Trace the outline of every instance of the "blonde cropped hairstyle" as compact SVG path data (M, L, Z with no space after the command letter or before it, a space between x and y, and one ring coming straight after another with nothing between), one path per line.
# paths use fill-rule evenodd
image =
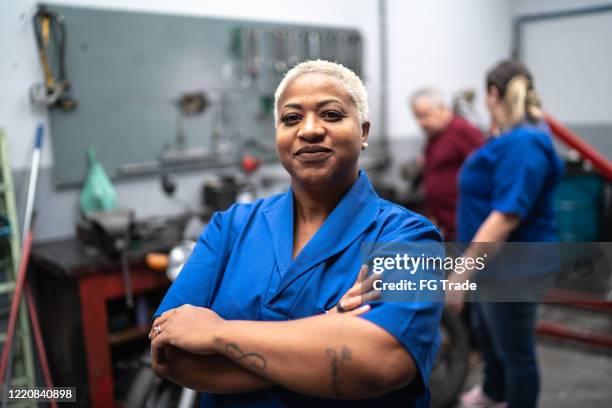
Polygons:
M311 73L318 73L327 75L338 80L343 86L350 97L359 114L360 124L362 124L368 120L369 112L367 92L362 81L353 71L338 63L322 60L310 60L298 64L287 72L279 84L275 92L274 99L274 111L275 127L278 123L279 117L279 107L278 105L280 97L290 82L304 74Z
M536 123L542 120L543 114L541 107L540 99L534 87L532 75L524 65L517 61L506 60L496 65L487 75L487 90L491 87L496 88L503 102L507 117L506 127L513 127L527 121L532 123Z

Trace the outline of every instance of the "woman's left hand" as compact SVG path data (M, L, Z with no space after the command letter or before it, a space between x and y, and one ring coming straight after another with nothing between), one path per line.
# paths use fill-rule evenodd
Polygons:
M464 303L465 293L463 290L451 290L447 289L445 293L445 303L447 307L456 313L461 313L464 307ZM449 283L463 283L467 278L458 273L454 272L448 277Z
M165 345L171 345L195 354L213 354L215 335L217 328L224 320L213 311L207 308L198 307L190 305L183 305L177 308L169 310L155 320L153 327L149 336L151 338L153 351L162 350Z

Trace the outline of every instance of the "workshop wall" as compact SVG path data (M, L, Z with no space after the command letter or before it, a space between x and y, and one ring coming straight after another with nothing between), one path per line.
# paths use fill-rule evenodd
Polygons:
M483 120L488 120L483 101L483 79L486 68L510 54L512 21L516 15L592 5L601 2L576 0L433 0L426 2L387 0L388 76L387 111L387 128L391 139L390 150L395 158L387 182L401 186L397 168L398 163L419 154L423 138L408 108L408 96L417 88L428 85L438 86L449 100L456 90L472 88L477 91L477 109ZM370 94L373 126L372 136L375 140L381 126L379 119L380 88L378 0L313 0L296 12L296 3L279 0L258 0L256 8L249 0L174 1L152 0L65 0L51 3L64 5L236 19L358 28L363 35L365 80ZM46 112L31 107L27 92L29 85L42 79L30 21L36 5L34 0L4 2L0 16L0 38L11 39L1 43L2 58L0 62L0 126L4 128L8 137L16 184L19 209L25 194L25 183L30 160L34 129L38 122L48 123ZM78 189L55 190L51 174L53 161L48 138L43 151L37 206L38 214L35 239L40 241L72 235L78 215ZM156 175L115 182L121 206L135 208L139 216L181 212L181 208L163 196ZM611 127L609 110L612 103L599 103L596 110L589 109L593 99L582 105L587 118L571 124L609 158L612 151L612 146L608 141ZM211 170L179 173L179 196L194 203L199 202L199 192L202 181L216 172ZM590 90L598 100L611 97L607 86ZM560 106L561 100L547 102L544 94L544 103L558 111L571 111L571 106ZM555 42L555 30L547 30L539 40ZM579 103L580 98L576 97L570 103ZM603 67L611 66L609 59Z
M377 83L378 77L378 37L377 2L366 0L340 0L331 2L324 0L313 0L296 12L295 4L278 0L260 0L255 8L252 1L245 0L231 1L215 0L203 2L186 0L173 2L137 0L128 2L117 0L77 0L48 2L52 4L189 15L289 23L325 25L341 27L355 27L361 31L364 39L365 77L373 101L378 97ZM0 105L0 126L4 127L8 137L18 201L24 200L25 185L30 158L34 131L37 123L42 122L48 125L46 112L33 108L29 103L27 91L31 84L41 80L42 75L34 43L31 20L36 4L35 0L22 0L3 4L0 18L1 36L12 40L2 43L3 58L0 62L0 74L3 78ZM37 200L37 222L34 237L38 241L73 235L75 222L78 218L78 201L79 191L75 189L55 190L50 169L53 161L48 138L43 153ZM150 176L115 182L120 206L136 209L138 216L145 216L180 212L182 207L164 197L159 186L159 177ZM182 172L179 176L179 197L198 204L201 184L206 177L212 175L213 171ZM372 119L376 121L376 114L374 110ZM24 207L18 202L18 208Z
M387 2L388 11L389 89L389 133L401 146L400 161L418 154L421 137L409 111L406 100L411 91L422 85L437 84L447 94L466 87L481 88L483 70L494 61L508 54L510 33L509 0L494 0L410 2L391 0ZM355 27L361 30L364 40L365 75L372 103L373 137L376 137L379 97L378 22L377 18L378 2L373 0L313 0L296 12L296 3L277 0L259 0L256 8L249 0L179 1L172 2L136 0L128 2L117 0L76 0L54 2L52 4L119 9L305 24L332 25L342 27ZM33 133L37 122L48 123L46 114L31 107L27 95L27 88L42 77L35 49L30 19L36 3L32 0L21 0L3 5L0 21L4 38L12 38L11 42L5 44L0 73L4 79L0 109L0 124L7 130L17 188L23 185L30 156ZM44 149L38 196L38 219L34 239L43 240L72 235L77 217L78 190L54 190L50 171L53 161L48 142ZM181 211L175 204L166 199L160 191L157 177L145 177L115 183L121 206L136 208L139 216ZM209 172L193 172L180 175L180 195L187 200L198 200L199 185ZM18 197L24 196L23 191L17 191Z
M612 37L612 9L605 12L533 22L522 25L521 57L532 70L545 108L548 112L580 135L607 158L612 159L612 95L612 78L609 73L612 62L612 49L609 44ZM517 16L581 9L604 5L611 6L612 2L585 0L539 0L535 1L519 0L513 3L513 13Z
M72 1L51 1L47 3L65 5L176 14L303 24L327 25L345 27L355 27L361 30L366 41L364 54L366 78L372 97L376 98L378 71L377 45L378 35L376 14L377 2L366 0L340 0L331 2L324 0L309 1L307 6L296 12L295 5L279 0L262 0L257 2L257 7L253 7L253 2L246 0L225 1L221 0L203 1L192 1L184 0L169 2L161 0L134 0L130 1L112 0L74 0ZM0 19L3 38L11 38L10 42L3 43L4 50L0 70L3 81L2 98L0 102L0 123L5 128L10 144L13 168L18 169L28 166L31 147L30 139L38 122L48 123L46 112L30 107L27 91L32 83L38 82L43 78L36 51L31 21L37 0L20 0L3 4ZM43 168L52 164L52 155L47 145L42 160Z
M389 129L393 138L402 138L406 135L419 136L421 132L408 108L408 99L411 93L422 86L437 86L449 102L453 93L470 87L477 91L477 107L481 118L486 119L483 91L484 74L486 69L498 60L507 57L510 51L512 13L510 0L464 0L448 1L444 0L416 1L389 0L389 75L391 85L389 95Z

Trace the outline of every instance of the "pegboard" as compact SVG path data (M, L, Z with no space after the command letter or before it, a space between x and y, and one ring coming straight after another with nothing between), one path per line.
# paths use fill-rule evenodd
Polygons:
M173 169L233 165L245 151L256 150L258 155L274 158L274 128L272 111L273 93L284 72L302 60L319 58L338 61L362 75L362 39L358 30L327 27L287 25L196 17L46 5L48 9L62 14L66 28L66 69L72 93L79 106L71 113L51 108L50 115L54 161L54 181L57 186L75 185L83 181L87 170L86 153L88 146L94 146L99 160L113 179ZM205 96L206 108L201 114L187 115L178 113L177 100L186 93L199 93Z

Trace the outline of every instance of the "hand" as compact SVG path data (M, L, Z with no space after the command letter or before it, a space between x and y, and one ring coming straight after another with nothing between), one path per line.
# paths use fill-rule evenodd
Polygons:
M376 280L381 278L374 274L366 279L368 271L367 265L363 265L353 286L345 293L336 306L329 310L327 313L346 313L358 315L364 313L370 309L370 305L365 305L358 307L363 303L380 298L380 291L374 290L373 285Z
M464 306L465 292L461 290L456 290L446 290L445 295L445 302L447 307L451 310L458 314L463 310ZM467 278L467 277L455 272L454 272L448 277L449 283L463 283Z
M224 320L211 310L207 308L198 307L190 305L184 305L177 308L169 310L155 320L153 327L149 336L152 341L152 357L163 364L164 350L165 346L173 346L195 354L209 354L213 353L215 335L218 327Z

